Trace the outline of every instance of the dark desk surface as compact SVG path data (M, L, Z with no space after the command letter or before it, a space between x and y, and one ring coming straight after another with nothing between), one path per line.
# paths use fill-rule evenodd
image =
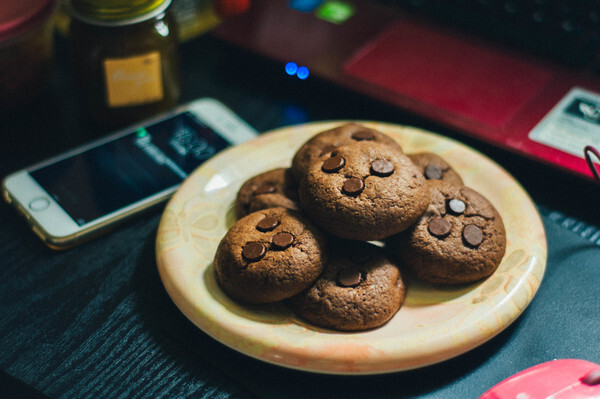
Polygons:
M248 358L221 345L193 326L172 303L159 280L154 257L154 239L160 216L159 210L94 241L65 252L54 252L46 248L9 206L0 203L0 219L4 231L0 240L0 398L25 391L27 385L51 397L152 398L171 397L361 397L414 397L473 398L506 377L535 364L557 358L579 358L600 363L600 236L599 187L474 141L372 101L312 79L302 81L286 78L278 65L265 62L204 36L183 45L184 95L182 102L209 95L224 102L259 131L310 121L340 119L370 119L418 126L459 139L500 163L521 182L539 208L546 229L549 252L545 278L533 302L511 326L484 345L444 363L412 371L375 376L353 377L318 375L281 368ZM80 116L67 64L64 40L58 39L58 65L47 92L29 108L0 124L0 176L95 138L103 133L90 128Z

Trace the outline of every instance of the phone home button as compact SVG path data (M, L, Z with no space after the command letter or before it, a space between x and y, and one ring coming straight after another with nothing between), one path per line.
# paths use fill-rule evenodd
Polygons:
M29 203L29 208L34 211L42 211L48 208L50 204L50 202L47 198L43 197L39 197L34 199Z

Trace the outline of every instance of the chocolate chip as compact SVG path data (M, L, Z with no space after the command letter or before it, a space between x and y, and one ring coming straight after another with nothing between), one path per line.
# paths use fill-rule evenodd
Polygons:
M359 285L362 279L362 275L361 272L354 268L350 267L349 268L345 268L340 271L337 276L337 282L339 286L346 287L355 287Z
M255 189L253 193L255 195L267 194L272 193L276 191L276 187L272 184L268 183L265 183Z
M364 188L364 183L362 179L356 178L349 178L344 182L343 187L343 192L349 195L356 195L360 193Z
M249 261L254 262L259 260L266 254L266 249L265 245L259 242L248 242L243 248L242 254L244 258L245 258Z
M394 171L394 167L393 163L387 160L382 159L378 159L371 164L371 173L378 176L382 177L386 177L391 175Z
M359 141L368 140L374 140L374 134L370 131L366 130L362 130L360 131L354 132L351 137L355 140Z
M333 156L324 161L322 168L323 172L331 173L335 172L342 168L345 164L345 160L343 157L339 156Z
M428 165L425 167L424 174L426 178L426 179L433 180L441 180L443 176L443 173L442 169L437 166L433 165Z
M459 215L463 213L466 209L466 205L463 201L456 199L451 199L448 203L448 209L453 213Z
M482 230L478 226L474 225L467 225L463 230L462 236L466 243L471 246L476 247L480 245L483 240L483 235Z
M275 246L280 249L285 249L291 245L294 241L294 236L291 234L286 232L283 232L279 233L274 236L272 241Z
M256 226L258 230L263 232L270 231L274 229L280 224L280 220L278 218L274 217L267 217L258 222L257 226Z
M450 233L451 229L451 225L449 221L445 219L437 217L433 219L429 222L428 229L431 234L437 237L441 238L446 236Z

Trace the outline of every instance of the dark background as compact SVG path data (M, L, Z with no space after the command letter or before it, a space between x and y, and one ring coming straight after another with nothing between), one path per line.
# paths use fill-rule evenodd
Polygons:
M182 45L183 85L182 103L207 95L223 102L260 132L287 125L322 120L353 119L376 120L416 126L455 138L487 155L508 170L530 194L542 216L548 239L548 263L543 283L531 304L511 326L487 343L466 354L437 365L406 372L375 376L350 377L321 375L289 370L257 361L224 347L193 326L172 303L159 280L154 257L154 241L161 209L137 218L103 237L62 253L48 250L13 209L0 202L0 222L3 226L0 246L0 397L26 397L30 387L51 397L195 397L384 397L474 398L507 376L538 363L558 358L579 358L600 363L600 326L598 290L600 286L599 186L491 147L369 99L328 85L311 76L305 82L283 74L283 66L253 56L205 35ZM66 39L57 36L57 64L47 90L34 103L0 121L0 177L110 132L89 124L81 115L67 59Z

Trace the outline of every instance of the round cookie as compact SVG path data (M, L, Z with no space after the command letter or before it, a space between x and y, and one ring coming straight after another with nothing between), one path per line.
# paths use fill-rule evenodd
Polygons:
M357 123L348 123L335 128L318 133L302 145L295 154L292 160L292 173L296 181L300 182L304 174L312 163L324 153L328 152L337 147L360 141L370 141L377 142L392 146L402 151L401 146L392 138L377 130L368 128Z
M460 175L440 156L436 154L427 152L422 153L408 154L407 155L427 180L442 180L454 184L463 185L463 181Z
M475 282L492 274L500 264L506 249L506 234L502 218L492 204L483 195L468 187L455 185L441 181L430 181L431 195L431 203L419 221L409 230L388 240L388 244L401 260L418 278L432 283L459 284Z
M429 191L426 181L409 159L396 148L380 143L368 141L361 141L337 148L323 155L311 165L300 183L299 191L300 203L305 213L325 231L342 238L365 241L380 240L405 230L417 220L429 205Z
M252 303L266 303L279 301L297 294L308 287L317 279L328 259L327 237L300 213L284 208L270 208L252 213L240 219L231 227L218 245L213 264L217 280L221 288L232 298Z
M235 214L238 219L250 213L263 209L277 207L282 207L294 210L299 211L297 185L292 177L290 168L276 168L252 177L245 182L238 191L234 206Z
M369 243L361 242L345 242L347 243L334 245L331 258L322 274L312 287L298 295L287 300L286 304L301 318L317 326L344 331L359 331L379 327L392 318L404 302L406 290L400 271L381 248Z

